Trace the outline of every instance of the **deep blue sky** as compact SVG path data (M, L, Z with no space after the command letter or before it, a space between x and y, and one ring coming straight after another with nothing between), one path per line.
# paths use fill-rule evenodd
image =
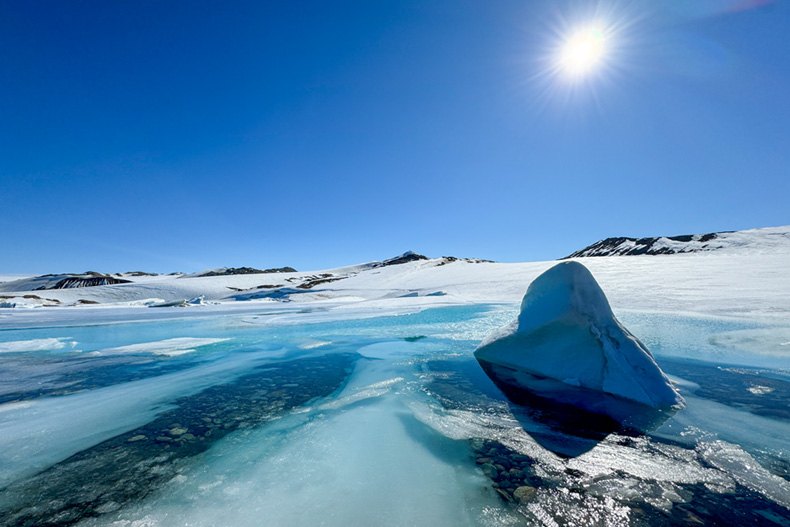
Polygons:
M601 1L597 11L618 29L611 37L607 68L581 84L545 74L559 34L591 18L590 2L551 0L349 2L60 1L6 0L0 8L0 273L121 270L188 271L220 266L323 268L388 257L410 249L433 256L454 255L513 261L554 259L609 235L669 235L790 224L790 6L785 0Z

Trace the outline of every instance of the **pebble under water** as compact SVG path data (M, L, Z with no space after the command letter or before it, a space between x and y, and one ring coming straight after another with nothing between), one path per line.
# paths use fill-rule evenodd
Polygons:
M145 425L110 439L66 459L17 486L4 489L4 502L13 504L0 514L0 524L12 526L59 526L72 525L83 519L115 511L124 503L143 499L177 475L184 461L205 451L228 434L237 430L260 426L317 397L326 397L339 388L349 373L355 357L345 352L317 358L308 358L259 367L231 383L209 388L195 395L176 399L173 408L166 410Z

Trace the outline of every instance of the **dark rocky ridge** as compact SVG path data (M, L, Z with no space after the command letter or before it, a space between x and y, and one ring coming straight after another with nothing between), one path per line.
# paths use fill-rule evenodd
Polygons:
M324 274L317 277L305 277L309 278L304 282L296 287L300 289L311 289L317 285L334 282L348 278L348 276L334 276L330 274Z
M432 258L410 251L409 251L401 255L379 262L374 263L371 267L376 268L402 264L414 261L429 260ZM452 256L443 256L437 259L439 265L444 265L455 262L478 263L494 263L494 261L490 260L475 258L460 258Z
M53 285L49 284L44 285L35 289L36 290L65 289L119 284L132 282L130 280L122 279L99 273L90 271L80 275L67 275ZM57 276L55 275L44 275L47 276Z
M718 239L720 235L726 232L711 233L699 235L682 235L666 237L647 237L643 238L621 237L611 237L594 243L561 259L586 257L672 254L712 250L718 248L709 246L705 243ZM672 248L666 245L667 241L677 242ZM697 242L693 246L689 242ZM679 244L690 244L685 246Z
M375 267L383 267L402 264L414 261L424 260L428 260L429 258L423 255L415 253L411 251L407 251L407 252L395 257L387 259L382 262L378 262L372 266Z
M467 263L497 263L492 260L483 259L475 258L461 258L450 256L444 256L439 258L439 262L436 266L442 266L451 263L459 261Z
M288 273L297 272L297 270L291 267L287 267L266 269L262 270L250 267L230 268L226 268L223 270L214 270L205 272L198 275L200 277L224 276L233 275L258 274L279 273Z

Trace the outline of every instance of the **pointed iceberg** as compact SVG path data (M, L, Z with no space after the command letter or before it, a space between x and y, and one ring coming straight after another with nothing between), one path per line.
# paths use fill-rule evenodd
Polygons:
M487 372L505 371L552 379L575 387L607 393L655 408L679 407L683 405L683 400L656 363L648 348L621 325L614 315L602 290L586 267L575 261L561 263L546 271L532 282L522 302L520 314L515 321L489 335L475 351L475 356ZM507 382L513 382L519 375L507 375Z

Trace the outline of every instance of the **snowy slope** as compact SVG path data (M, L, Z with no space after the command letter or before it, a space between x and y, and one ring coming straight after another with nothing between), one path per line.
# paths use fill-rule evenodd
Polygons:
M21 290L25 291L59 289L66 289L97 286L102 285L111 285L131 282L120 274L116 275L107 275L90 271L85 273L52 274L26 278L0 283L0 291L17 291Z
M255 307L296 307L300 305L314 305L346 312L356 309L412 310L437 305L484 303L518 304L530 282L556 262L502 263L447 258L415 259L391 265L376 262L319 271L215 276L123 276L129 283L73 289L54 289L45 291L11 290L7 282L0 293L0 303L16 305L17 309L0 309L0 318L16 317L20 307L52 305L47 311L68 311L70 306L87 313L113 307L146 308L146 304L181 301L201 297L220 306L189 306L185 310ZM585 258L584 262L604 290L614 309L649 310L786 319L790 314L790 228L775 228L733 233L727 238L729 245L716 251L655 256ZM25 317L42 317L39 309Z
M623 237L615 237L604 239L573 253L565 258L608 256L643 255L652 255L715 251L725 249L729 251L748 252L755 251L769 253L777 249L786 248L790 243L790 226L756 229L742 231L660 237L635 238Z

